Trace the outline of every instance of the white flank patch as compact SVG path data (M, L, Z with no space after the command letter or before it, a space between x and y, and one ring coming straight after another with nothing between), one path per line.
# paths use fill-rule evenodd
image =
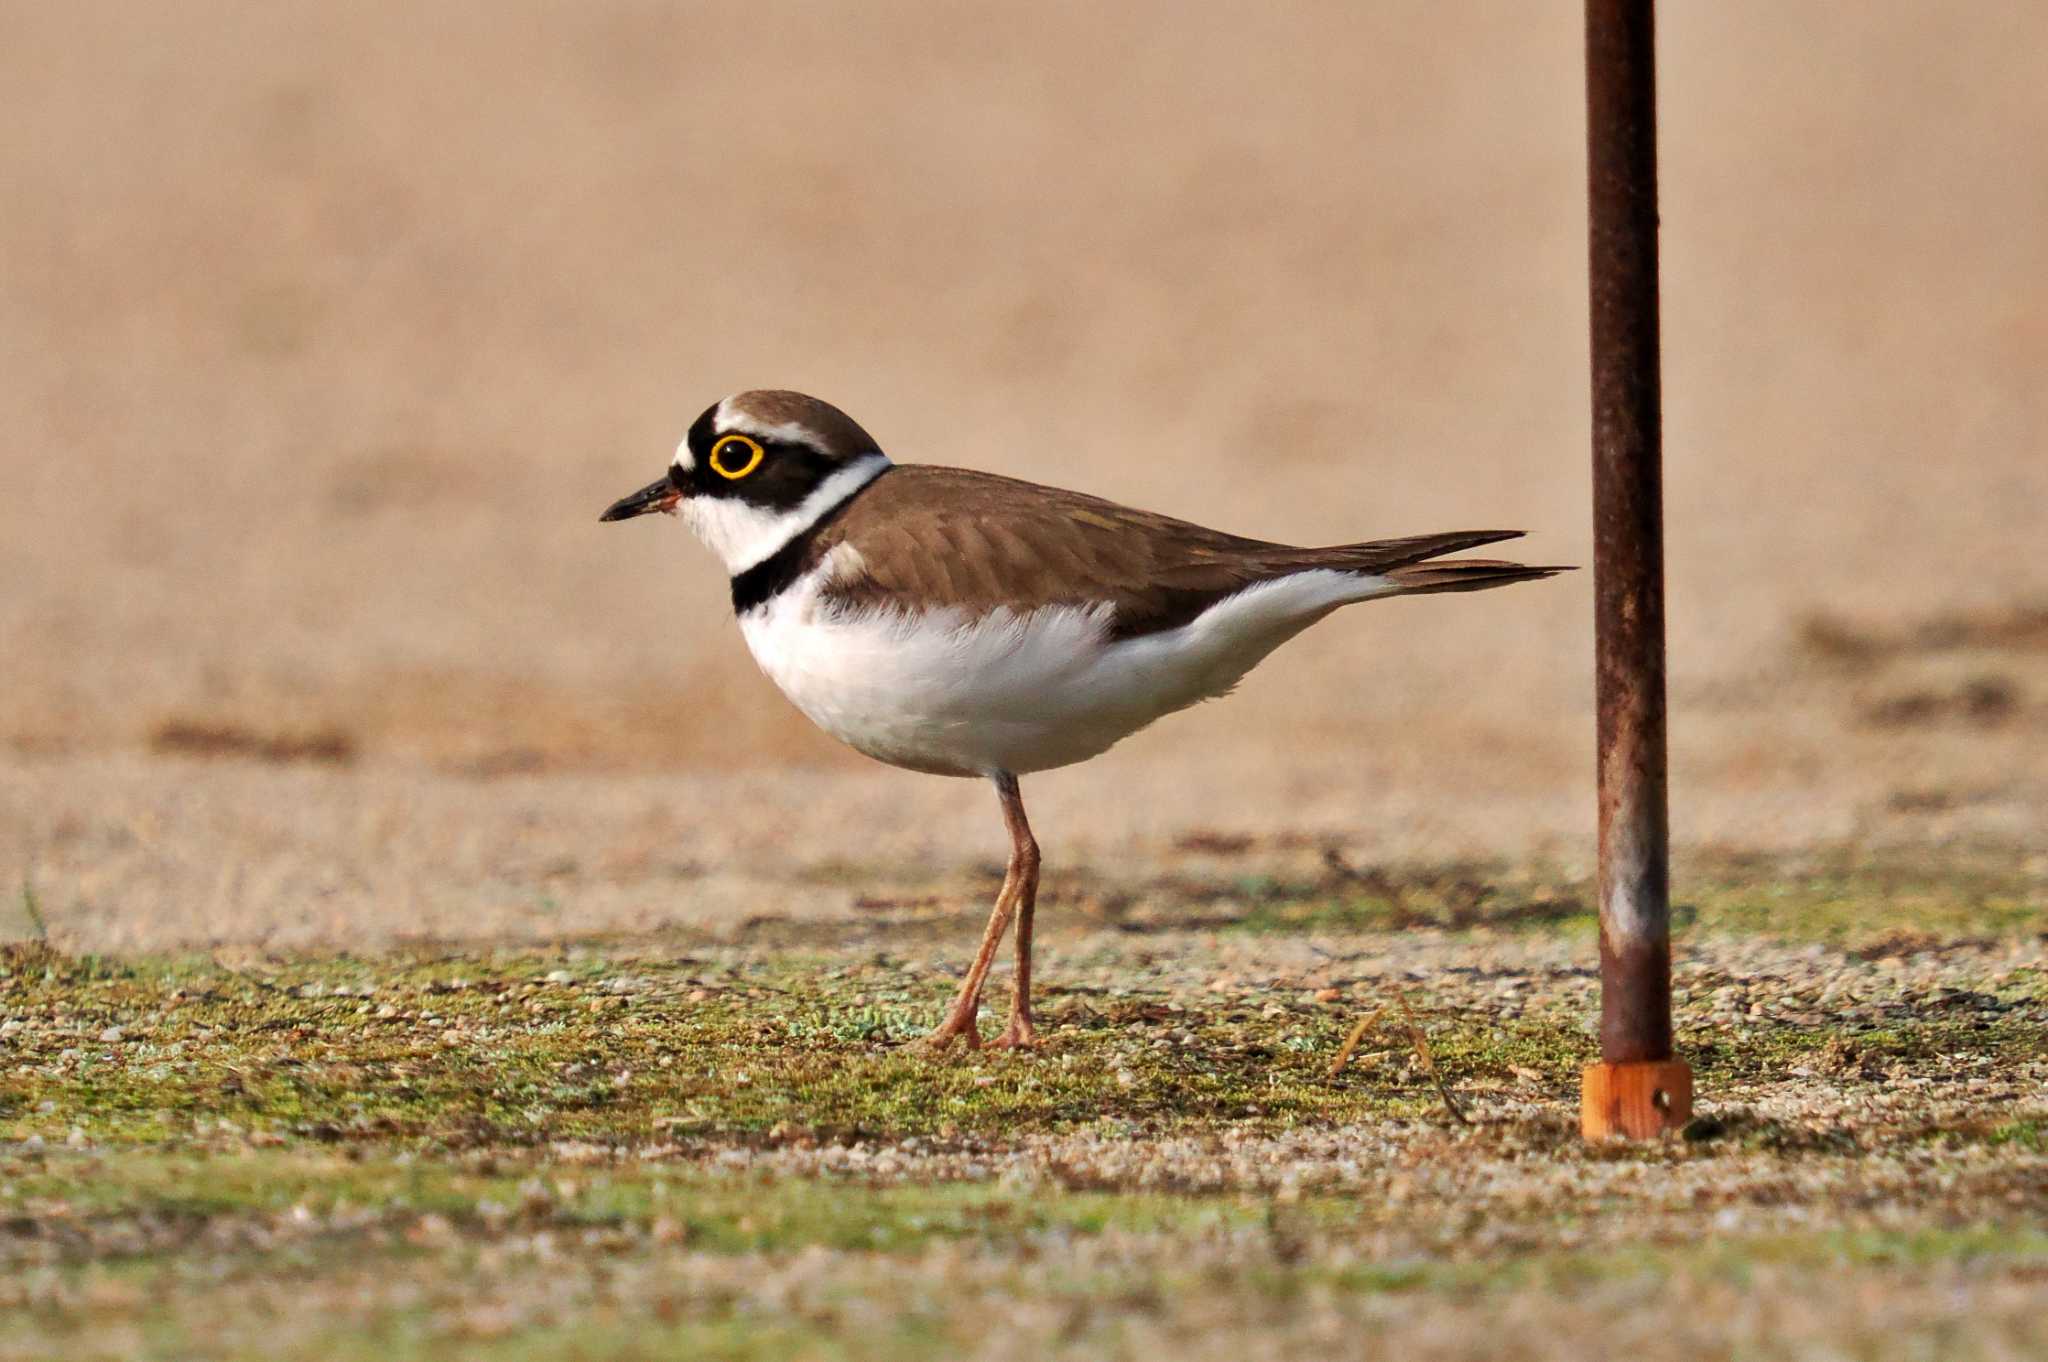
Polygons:
M820 483L797 507L780 511L751 504L732 496L685 496L677 506L678 513L695 534L721 559L730 575L736 575L764 561L892 465L886 456L875 452L853 460Z
M831 561L740 619L742 631L760 667L803 712L827 732L872 757L911 769L949 775L1025 774L1091 758L1165 714L1226 693L1273 649L1340 605L1398 592L1387 578L1329 570L1303 572L1239 592L1179 629L1114 643L1107 641L1110 608L1054 607L1022 615L1003 609L974 620L957 611L838 610L821 600L820 588L842 564Z

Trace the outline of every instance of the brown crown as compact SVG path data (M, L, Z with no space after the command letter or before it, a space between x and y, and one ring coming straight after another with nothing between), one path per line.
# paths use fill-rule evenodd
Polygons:
M725 424L730 428L770 433L778 427L799 429L804 442L829 456L842 459L879 450L879 446L865 430L838 408L811 396L788 390L755 390L734 395L724 402Z

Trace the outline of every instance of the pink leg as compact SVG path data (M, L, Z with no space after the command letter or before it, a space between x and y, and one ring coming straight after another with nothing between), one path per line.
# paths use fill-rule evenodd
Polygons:
M1037 1044L1030 1000L1033 922L1040 863L1039 849L1029 827L1019 792L1013 780L1006 788L1001 786L1005 819L1012 838L1011 868L1019 878L1016 907L1016 964L1010 1016L1003 1034L992 1044L999 1048L1029 1048Z
M1038 880L1039 852L1026 821L1015 777L1002 773L994 778L1013 843L1004 881L994 904L979 950L945 1019L926 1039L933 1050L943 1050L957 1037L974 1049L980 1044L977 1020L983 985L1013 914L1021 913L1019 925L1017 990L1010 1023L998 1045L1029 1044L1033 1039L1028 1001L1029 981L1030 924Z

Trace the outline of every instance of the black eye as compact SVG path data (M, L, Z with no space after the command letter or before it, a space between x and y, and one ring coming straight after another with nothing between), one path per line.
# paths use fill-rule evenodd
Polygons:
M730 435L720 439L712 448L708 461L712 471L729 480L739 480L754 472L764 457L763 446L746 436Z

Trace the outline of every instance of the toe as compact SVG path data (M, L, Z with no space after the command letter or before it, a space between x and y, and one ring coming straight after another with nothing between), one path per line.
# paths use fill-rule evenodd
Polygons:
M991 1043L991 1048L1006 1049L1030 1049L1038 1047L1040 1040L1034 1028L1028 1023L1021 1025L1013 1021L998 1038Z
M934 1054L943 1053L950 1049L954 1041L959 1040L970 1050L980 1048L981 1040L977 1029L974 1025L959 1026L949 1023L939 1027L925 1037L923 1043L925 1049Z

